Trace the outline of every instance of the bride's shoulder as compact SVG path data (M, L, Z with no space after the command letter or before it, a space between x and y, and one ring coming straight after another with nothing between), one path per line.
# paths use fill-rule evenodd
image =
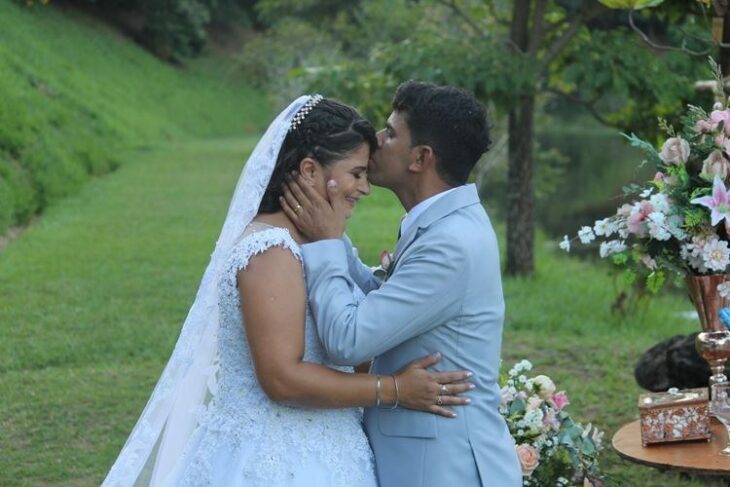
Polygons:
M285 253L273 251L268 253L271 255L293 255L297 260L301 262L301 250L299 246L291 235L288 229L257 222L253 222L246 227L242 234L237 240L232 249L230 254L229 259L234 266L238 270L246 268L252 259L257 256L266 253L270 249L282 249Z

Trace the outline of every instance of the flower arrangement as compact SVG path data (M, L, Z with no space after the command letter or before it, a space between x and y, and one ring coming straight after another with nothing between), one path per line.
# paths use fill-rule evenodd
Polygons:
M525 359L509 370L508 374L501 379L502 393L500 412L505 418L515 443L522 468L524 486L562 486L598 487L604 485L598 466L598 455L602 448L603 433L590 424L585 427L573 421L565 410L570 403L567 394L563 391L556 392L556 386L549 377L542 375L531 377L526 375L532 368L532 364Z
M633 184L624 188L624 194L634 200L618 208L617 213L578 230L577 237L583 245L600 238L600 256L627 268L627 278L631 282L638 276L645 277L648 290L655 293L663 286L669 272L678 275L699 275L724 274L730 272L730 192L726 184L730 175L730 109L725 102L717 102L710 113L691 105L681 119L682 129L678 131L661 118L659 124L668 137L659 151L633 134L627 137L632 145L645 150L646 160L641 164L650 163L658 169L653 179L642 185ZM730 283L724 283L717 289L722 297L730 298ZM570 251L571 240L566 235L560 245L563 250ZM717 65L712 63L717 72Z

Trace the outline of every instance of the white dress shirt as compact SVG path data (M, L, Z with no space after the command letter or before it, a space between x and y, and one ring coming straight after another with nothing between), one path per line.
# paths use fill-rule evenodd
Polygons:
M402 218L400 226L400 236L405 235L417 218L428 208L437 201L448 193L458 188L458 186L434 195L422 201L416 205Z

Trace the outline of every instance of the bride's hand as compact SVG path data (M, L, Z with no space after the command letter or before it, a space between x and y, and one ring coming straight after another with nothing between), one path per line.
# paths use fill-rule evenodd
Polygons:
M446 372L431 372L426 369L442 360L438 353L411 362L397 373L396 377L398 382L399 404L406 408L429 412L446 417L453 418L457 414L443 406L453 406L470 404L470 400L460 394L473 389L474 385L466 381L471 375L469 371ZM385 376L382 380L389 380Z
M340 194L335 180L329 180L326 185L327 193L327 200L321 195L309 184L304 181L298 174L287 179L282 188L284 196L279 199L282 209L303 235L312 242L325 239L340 239L345 231L347 208L346 200Z

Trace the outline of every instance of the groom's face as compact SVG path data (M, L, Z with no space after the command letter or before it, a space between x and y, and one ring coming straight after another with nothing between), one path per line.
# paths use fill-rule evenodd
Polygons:
M407 174L407 168L415 156L411 146L411 134L404 114L394 111L388 117L385 128L377 132L378 148L373 154L368 167L368 176L371 183L378 186L394 189L400 186L405 182Z

